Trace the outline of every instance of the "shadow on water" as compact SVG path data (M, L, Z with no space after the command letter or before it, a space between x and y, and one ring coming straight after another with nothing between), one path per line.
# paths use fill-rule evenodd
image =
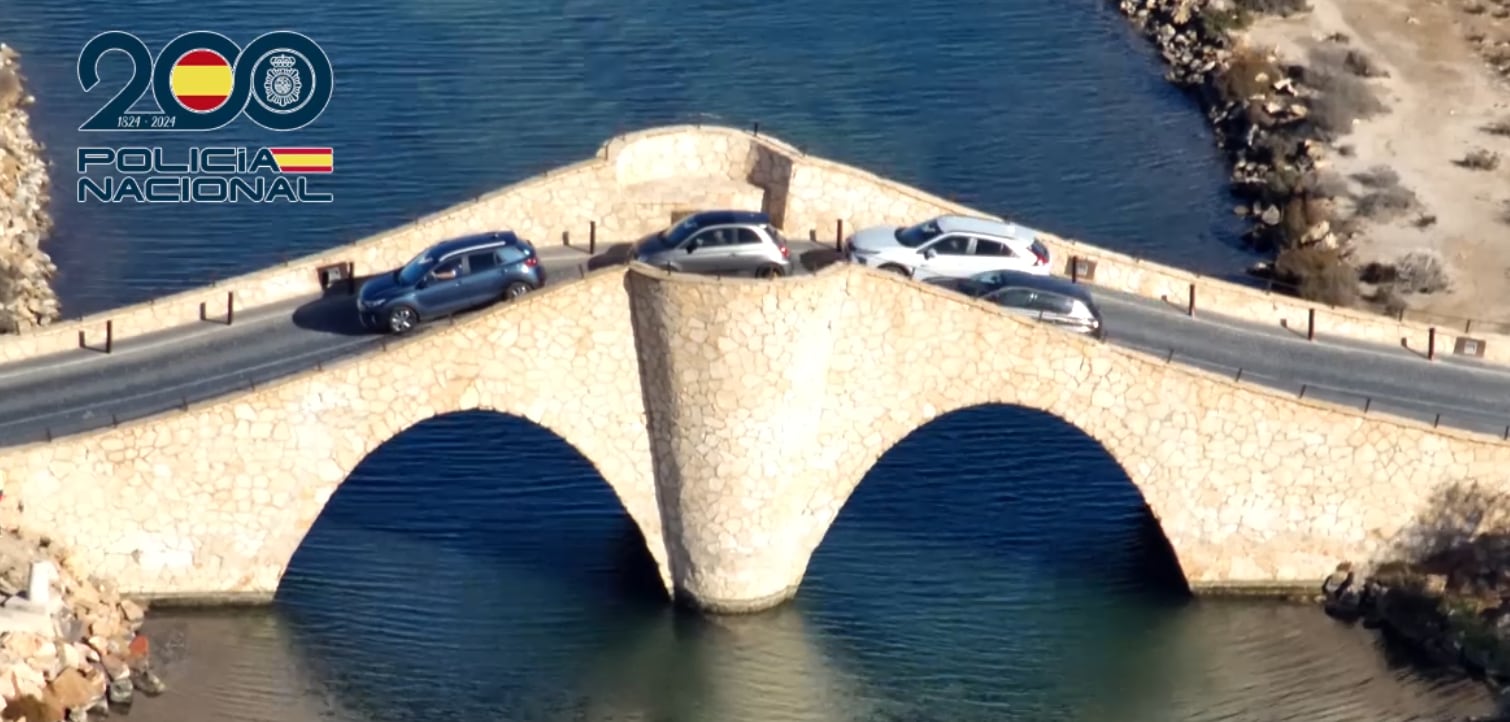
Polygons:
M1059 718L1076 710L1060 706L1086 700L1089 689L1137 670L1149 683L1144 695L1172 687L1173 677L1147 670L1147 660L1119 653L1124 645L1137 645L1189 603L1189 591L1167 539L1128 476L1100 444L1056 416L1021 408L995 405L962 409L923 426L883 455L858 486L814 556L799 601L821 631L841 637L867 677L900 680L894 702L904 715L908 699L931 698L939 718L979 718L982 705L1017 718Z
M602 643L605 629L660 613L666 598L641 534L592 464L556 435L523 419L485 412L467 412L433 418L404 432L371 453L336 492L294 556L278 594L278 602L297 631L303 655L349 706L360 707L373 719L455 719L540 696L532 690L574 666L574 656ZM450 689L444 700L431 699L431 689ZM477 675L458 682L457 673Z

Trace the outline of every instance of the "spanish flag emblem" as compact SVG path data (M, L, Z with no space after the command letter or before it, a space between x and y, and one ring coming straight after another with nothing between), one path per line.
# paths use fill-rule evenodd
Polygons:
M205 49L196 49L185 54L173 65L170 77L170 87L175 98L187 108L196 112L210 112L224 105L233 87L232 69L226 59L217 52Z
M270 148L269 150L278 166L279 171L283 173L329 173L333 171L333 149L328 147L315 148L311 147L302 148Z

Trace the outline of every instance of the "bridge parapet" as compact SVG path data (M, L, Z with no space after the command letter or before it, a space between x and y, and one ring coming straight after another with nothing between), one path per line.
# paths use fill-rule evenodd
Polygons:
M359 275L399 266L428 244L453 235L494 228L513 228L538 243L585 245L594 233L604 242L629 240L667 224L671 212L716 204L751 206L758 202L791 235L811 234L830 239L867 224L906 224L940 213L988 214L853 167L810 155L784 141L742 130L713 126L670 126L621 135L603 144L594 158L526 180L358 242L164 298L0 338L0 363L72 350L82 344L100 348L108 326L115 340L189 324L224 323L229 305L241 309L297 299L318 291L316 268L350 262ZM1046 240L1059 260L1054 273L1070 276L1070 260L1081 260L1082 280L1108 288L1166 300L1177 307L1209 311L1289 328L1301 336L1316 334L1389 344L1403 344L1428 356L1460 353L1493 363L1510 364L1510 334L1498 325L1463 323L1449 327L1407 318L1392 318L1362 310L1335 308L1154 263L1048 234Z

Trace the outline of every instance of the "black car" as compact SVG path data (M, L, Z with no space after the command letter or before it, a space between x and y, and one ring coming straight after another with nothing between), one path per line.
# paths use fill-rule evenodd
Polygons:
M1060 278L1015 271L1000 270L984 272L967 278L931 278L927 282L974 298L988 300L1010 311L1103 340L1105 335L1101 312L1092 295L1086 287Z

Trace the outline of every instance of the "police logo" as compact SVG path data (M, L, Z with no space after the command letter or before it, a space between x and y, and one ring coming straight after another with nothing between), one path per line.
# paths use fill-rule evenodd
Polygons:
M280 54L269 59L269 67L266 73L263 88L266 100L279 108L285 108L299 101L303 88L299 72L295 66L296 60L292 55Z

